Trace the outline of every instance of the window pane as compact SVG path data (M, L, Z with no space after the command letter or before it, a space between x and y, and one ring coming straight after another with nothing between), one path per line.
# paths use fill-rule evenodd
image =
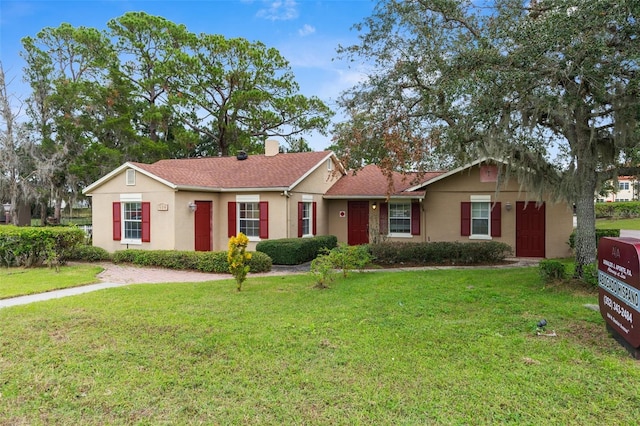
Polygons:
M407 234L411 232L411 210L410 203L389 203L389 233L405 233Z
M259 237L259 203L251 203L239 203L239 231L250 237Z
M310 235L311 233L310 225L311 221L311 203L305 202L302 206L302 234L305 235Z
M486 202L473 202L472 205L472 212L471 231L472 235L489 235L489 231L490 203Z
M142 215L141 202L134 202L132 203L123 203L123 233L125 239L141 239L142 222L141 224Z
M390 219L390 224L389 228L391 233L410 233L410 219Z
M488 227L488 221L485 219L473 219L472 222L472 234L477 235L488 235L489 232Z

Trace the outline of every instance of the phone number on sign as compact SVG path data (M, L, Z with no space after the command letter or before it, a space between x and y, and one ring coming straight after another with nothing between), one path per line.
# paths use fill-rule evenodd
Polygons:
M612 310L617 313L623 318L632 323L633 321L632 313L628 310L623 307L615 301L608 296L604 295L603 300L604 305L609 307Z

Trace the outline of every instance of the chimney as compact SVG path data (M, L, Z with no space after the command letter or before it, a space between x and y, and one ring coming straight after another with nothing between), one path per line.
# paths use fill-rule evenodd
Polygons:
M276 156L279 152L279 142L276 140L266 140L265 143L265 156L269 157L274 156Z

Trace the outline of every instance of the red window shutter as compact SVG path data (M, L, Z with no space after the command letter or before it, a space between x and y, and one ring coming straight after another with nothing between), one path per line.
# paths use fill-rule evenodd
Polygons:
M237 227L236 222L237 218L236 209L236 202L228 202L228 236L229 238L235 236L236 234Z
M411 203L411 235L420 235L420 224L421 220L420 213L420 203Z
M262 239L268 239L269 235L268 224L268 202L259 202L259 217L260 215L259 224L260 227L259 232L259 237Z
M142 212L142 233L141 238L142 236L142 242L150 242L150 202L141 202Z
M113 223L113 240L120 241L122 233L121 218L121 202L114 202L112 206L113 216L112 225Z
M312 205L312 235L314 235L315 236L317 232L317 202L313 202Z
M492 208L491 213L491 237L501 237L501 202L495 202Z
M379 208L379 229L380 235L387 235L388 233L388 203L380 203Z
M461 202L461 236L470 236L471 232L471 202Z
M303 236L303 206L304 206L303 202L298 202L298 236L299 238Z

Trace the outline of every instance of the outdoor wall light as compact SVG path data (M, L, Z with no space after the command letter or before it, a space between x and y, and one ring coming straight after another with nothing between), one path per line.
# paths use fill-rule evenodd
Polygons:
M376 210L377 206L377 202L373 202L372 209L375 210Z
M512 204L510 202L506 202L506 206L505 207L507 211L511 211L512 207Z
M190 211L191 212L195 212L197 210L197 206L195 202L193 201L192 201L188 203L188 207Z

